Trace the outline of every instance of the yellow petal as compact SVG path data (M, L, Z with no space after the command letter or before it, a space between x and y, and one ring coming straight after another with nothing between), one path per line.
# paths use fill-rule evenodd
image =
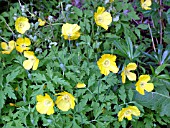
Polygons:
M30 51L24 51L24 56L28 58L30 58L34 56L34 52Z
M30 70L32 68L33 64L31 60L26 60L23 62L23 66L26 70Z
M151 6L152 3L151 0L146 0L145 2L147 6Z
M136 63L129 63L126 68L126 70L132 71L130 70L136 70L137 66Z
M71 99L71 106L70 106L73 110L75 106L75 102L74 99Z
M108 30L108 26L104 24L103 24L98 25L102 27L106 30Z
M153 83L146 83L144 87L144 88L147 92L151 92L154 88L154 87Z
M136 81L136 74L131 72L129 72L128 71L127 76L130 81Z
M2 54L10 54L12 52L10 51L2 51Z
M105 12L102 14L103 20L104 18L103 24L107 25L111 24L112 20L111 14L107 12Z
M5 50L9 47L8 46L7 43L3 42L1 42L1 48Z
M139 78L140 81L143 81L148 82L150 80L150 76L148 75L141 75Z
M141 94L144 95L145 94L144 89L139 86L136 86L136 90Z
M33 70L36 70L38 68L39 60L40 59L36 59L33 66Z
M118 120L121 121L123 120L125 111L124 112L124 107L120 112L119 110L118 116Z
M130 115L125 117L129 120L132 120L132 116Z
M44 106L44 103L42 102L38 102L36 105L36 110L41 114L46 114L48 110L48 107Z
M36 98L37 101L40 102L44 100L44 96L40 95L37 95Z
M46 21L41 20L43 19L38 18L39 26L44 26L46 22Z
M25 46L27 46L31 45L31 42L29 38L24 38L24 42Z
M83 83L79 83L75 86L78 88L85 88L87 86Z
M64 111L68 111L70 108L71 107L69 102L65 102L64 100L60 100L60 102L58 102L57 106L60 110Z
M25 50L19 46L16 46L16 50L21 53Z
M126 81L125 71L124 70L121 74L122 78L122 83L125 83Z
M47 115L50 115L54 113L54 109L53 106L51 106L48 108Z
M23 38L18 38L16 42L16 44L20 46L21 45L23 44L24 40Z
M106 77L110 72L108 68L101 68L101 72L100 70L101 74L104 74Z
M115 65L111 65L110 67L110 71L114 72L112 73L117 73L119 70L119 68Z
M97 12L97 14L100 14L104 12L105 10L105 8L103 7L98 7Z
M140 112L138 108L135 106L130 106L127 108L131 109L131 113L136 116L140 116Z
M75 33L80 30L80 26L76 25L78 24L73 24L71 27L72 33Z
M15 43L16 45L15 41L11 40L13 41L9 41L9 46L11 49L12 51L15 47Z

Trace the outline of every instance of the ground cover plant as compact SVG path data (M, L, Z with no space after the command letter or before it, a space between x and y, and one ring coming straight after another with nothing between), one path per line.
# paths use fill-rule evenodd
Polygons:
M161 128L170 126L170 34L170 0L143 0L139 1L133 0L107 0L103 1L99 0L92 1L88 0L66 0L62 1L52 0L48 1L44 0L1 0L0 17L0 41L1 45L0 50L0 126L3 128L32 128L37 127L41 128L45 127L54 128L143 128Z

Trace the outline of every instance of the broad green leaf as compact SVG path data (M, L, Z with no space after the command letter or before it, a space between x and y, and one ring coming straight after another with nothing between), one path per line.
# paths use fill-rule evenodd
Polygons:
M53 82L58 85L58 84L62 86L66 87L66 89L69 89L73 87L75 85L70 85L70 83L69 83L65 80L62 78L58 78L60 77L56 76L53 78Z
M42 74L38 73L33 74L31 75L34 76L34 80L40 82L47 81L45 75L41 73Z
M121 24L116 24L116 32L118 32L121 28Z
M18 76L20 71L18 70L19 71L14 71L10 74L7 75L6 79L7 83L12 82L17 76L17 74Z
M155 74L158 75L164 70L167 65L165 64L158 66L155 71Z
M55 93L54 85L50 82L47 82L47 86L46 86L51 92Z
M148 25L144 24L141 24L136 27L139 28L140 28L144 30L148 29Z
M88 83L88 87L92 86L95 82L96 78L95 79L95 74L94 74L89 78Z
M78 8L74 6L73 8L75 13L76 13L76 15L80 16L81 18L83 14L82 10L81 10Z
M166 13L168 24L170 24L170 9L168 9L168 11Z
M8 96L11 100L11 97L13 99L17 99L17 98L14 93L14 89L10 86L5 86L4 92L7 96L8 94Z
M119 96L121 100L125 103L126 95L124 86L122 85L119 90Z
M140 30L136 28L135 27L135 32L140 39Z
M1 89L0 91L0 111L2 109L5 103L6 96L5 95L3 91Z
M67 78L67 79L71 80L70 79L74 81L74 82L78 82L78 79L76 75L74 75L76 74L72 72L69 72L65 73L65 74Z
M161 116L168 115L166 116L170 117L170 97L156 92L145 92L145 95L142 95L135 91L134 95L133 100L142 105L146 107L156 111L157 112L159 112Z
M93 113L95 117L96 120L98 116L103 112L102 107L103 109L104 104L100 105L98 105L100 104L96 102L92 102L93 112Z
M134 94L131 88L128 90L128 97L130 101L132 101L133 95Z

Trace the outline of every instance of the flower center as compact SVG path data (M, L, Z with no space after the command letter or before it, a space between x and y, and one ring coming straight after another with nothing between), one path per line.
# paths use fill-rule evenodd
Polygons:
M140 84L141 87L143 88L145 85L147 83L142 81Z
M69 102L70 102L70 97L68 95L64 95L62 98L64 101Z
M21 22L17 25L21 28L25 27L23 26L25 25Z
M36 58L31 57L30 59L34 64L35 59Z
M27 47L23 44L20 46L23 48Z
M103 22L103 18L102 15L99 15L97 18L98 22Z
M7 46L7 49L5 50L9 51L11 49L10 46Z
M128 75L130 71L125 69L125 75Z
M110 61L107 59L106 59L103 64L105 67L111 66L110 65Z
M52 102L49 100L45 100L44 103L45 106L51 106Z
M128 109L125 113L125 116L129 116L131 113L130 109L129 111Z

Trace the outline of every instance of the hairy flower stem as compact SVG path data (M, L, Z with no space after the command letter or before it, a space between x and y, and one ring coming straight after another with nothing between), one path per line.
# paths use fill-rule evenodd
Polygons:
M64 19L66 23L67 21L67 19L65 15L62 2L61 2L60 6L61 5L62 12L61 10L62 14L62 15Z
M1 39L7 43L8 41L4 39L4 38L0 36Z
M152 33L152 31L150 27L150 24L148 24L149 29L152 41L152 45L153 45L154 52L156 52L156 50L153 38Z
M159 11L160 21L159 20L160 26L160 44L162 44L162 37L163 31L162 33L163 29L162 26L163 28L162 17L162 0L159 1L160 7L161 8L157 11Z

